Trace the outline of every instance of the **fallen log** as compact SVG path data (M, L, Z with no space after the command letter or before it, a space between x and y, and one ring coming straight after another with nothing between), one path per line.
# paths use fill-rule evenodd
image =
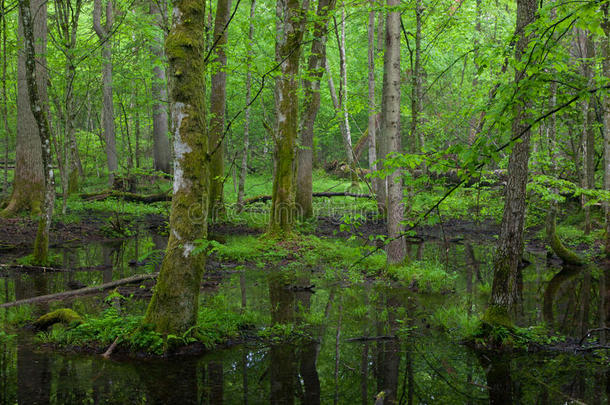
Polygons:
M102 192L88 193L79 194L81 198L88 201L101 201L110 198L120 199L131 202L151 203L156 202L171 201L172 197L171 193L160 193L148 195L142 195L134 193L111 190L100 191Z
M312 193L312 197L344 197L367 198L375 198L369 194L365 194L345 192L315 192L317 193ZM244 200L244 205L253 204L253 203L270 201L273 198L269 195L260 195L258 196L252 197Z
M122 279L90 287L87 287L79 289L29 298L0 304L0 308L7 308L27 304L46 302L56 300L62 300L71 297L99 293L105 290L118 286L137 282L157 277L158 273L154 273L148 274L137 275Z

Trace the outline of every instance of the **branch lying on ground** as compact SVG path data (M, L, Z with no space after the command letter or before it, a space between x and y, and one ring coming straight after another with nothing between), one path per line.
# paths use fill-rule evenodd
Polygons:
M80 289L35 297L0 304L0 308L7 308L27 304L45 302L55 300L62 300L71 297L99 293L105 290L122 285L138 282L149 279L156 278L159 273L153 273L151 274L146 274L133 276L126 278L95 286L82 288Z
M317 193L312 193L312 197L344 197L367 198L375 198L369 194L364 194L344 192L319 192ZM269 201L273 198L269 195L261 195L253 197L244 200L244 205L252 204L258 202L264 202Z
M165 201L171 201L173 195L169 192L147 195L142 195L134 193L124 192L113 190L106 190L101 192L80 194L81 198L88 201L99 201L111 198L121 199L126 201L135 202L149 203Z

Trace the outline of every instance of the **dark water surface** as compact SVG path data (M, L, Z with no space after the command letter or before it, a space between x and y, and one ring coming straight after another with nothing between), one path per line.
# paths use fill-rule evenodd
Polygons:
M19 332L15 338L0 341L0 404L260 404L371 404L383 397L384 403L422 404L606 404L610 397L610 370L608 359L585 351L565 351L495 355L474 352L458 342L458 322L448 332L439 330L439 318L464 318L483 309L490 290L493 244L463 240L447 245L435 241L411 246L411 258L441 260L456 281L456 291L439 294L422 294L402 285L366 279L356 271L328 274L314 267L287 273L286 268L262 269L216 265L214 272L223 276L208 281L201 300L211 305L224 305L230 311L252 310L263 325L296 325L314 339L270 340L239 345L197 357L156 360L103 359L96 355L64 354L42 348L30 332ZM524 305L520 322L525 325L545 323L564 334L578 339L591 329L605 326L610 313L610 272L604 268L564 269L547 262L546 251L529 251L528 258L533 263L524 270ZM96 284L154 270L155 259L146 266L130 266L128 262L141 260L146 253L164 247L165 239L149 235L112 244L56 249L70 272L32 274L6 273L0 279L0 302ZM0 324L67 305L84 314L98 313L105 305L102 297L89 297L63 303L52 303L0 311ZM147 299L133 298L130 311L144 311ZM605 335L594 332L599 344L605 344Z

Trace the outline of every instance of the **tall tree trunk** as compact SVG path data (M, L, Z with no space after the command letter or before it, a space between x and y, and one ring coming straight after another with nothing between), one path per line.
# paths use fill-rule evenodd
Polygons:
M604 144L604 189L610 192L610 94L606 93L603 99ZM605 33L605 37L602 42L603 62L603 74L606 79L610 80L610 15L608 3L603 3L602 8L604 14L602 26ZM610 201L604 202L606 236L605 243L605 250L607 257L610 257Z
M0 34L2 38L1 42L2 50L2 116L4 135L4 155L3 174L2 197L5 197L8 191L8 170L9 148L10 132L8 118L7 80L7 60L8 56L7 41L7 36L6 11L4 0L0 0L1 12L1 30Z
M108 181L110 187L114 187L114 180L118 170L118 159L116 147L116 141L114 121L112 63L112 50L111 37L114 20L113 0L106 0L105 6L106 18L105 25L101 26L101 0L94 0L93 19L93 23L94 29L99 39L102 43L102 56L104 63L102 77L103 107L103 120L105 147L109 174Z
M415 9L416 24L415 43L415 59L412 68L412 94L411 99L412 103L411 116L411 140L414 153L418 151L418 144L420 152L424 147L424 136L421 130L421 117L423 101L423 83L421 63L421 41L422 17L423 11L422 0L416 0Z
M342 117L339 120L339 125L346 157L346 162L350 170L350 175L353 186L357 181L357 177L355 169L355 163L351 138L351 131L349 126L348 115L344 105L342 85L341 85L339 97L337 94L329 64L327 59L325 57L325 66L328 79L328 86L336 116L337 115ZM342 67L344 63L340 55L340 63ZM341 84L343 81L343 77L341 77ZM341 75L343 72L343 67L341 70ZM338 44L342 44L340 40Z
M369 5L371 9L369 12L367 27L368 49L367 55L368 67L368 129L369 143L368 150L369 168L372 173L377 171L377 142L376 135L378 120L375 92L375 24L374 0L370 0ZM386 197L385 182L375 176L371 180L373 190L376 195L378 210L381 214L385 213L385 205Z
M20 0L19 7L23 30L25 61L25 71L29 100L30 109L37 125L41 149L41 159L43 164L45 188L43 209L39 221L37 234L34 246L33 258L36 263L43 264L47 263L48 259L49 233L53 209L55 192L54 188L51 149L51 131L48 116L48 108L45 104L46 101L39 92L39 86L40 81L37 76L35 45L36 37L34 33L35 26L32 17L32 12L36 15L41 11L38 7L47 8L45 3L40 4L34 3L34 7L30 8L30 0ZM42 12L42 16L46 17L46 12Z
M164 32L161 28L154 38L151 47L151 52L155 58L155 63L153 69L152 93L153 103L153 166L155 170L170 174L170 151L168 135L167 90L167 83L165 67L165 56L162 44L164 41ZM157 23L160 29L163 24L163 16L157 1L150 2L150 13L156 16Z
M275 51L276 61L279 65L280 73L276 79L274 94L275 98L276 118L274 138L274 173L272 193L272 205L270 215L269 233L280 233L287 235L293 230L295 215L294 184L295 160L295 151L297 135L298 117L298 75L304 24L308 7L308 0L287 0L277 0L276 11L276 40Z
M240 167L240 171L238 188L237 207L239 212L243 207L243 202L245 191L245 182L247 175L247 166L249 146L249 136L251 92L252 71L253 45L254 23L256 3L256 0L252 0L250 11L250 19L248 39L247 65L246 88L246 94L245 101L246 107L244 121L243 143L243 147Z
M343 118L343 136L344 146L346 150L347 162L350 168L351 179L353 188L357 186L358 177L356 171L357 163L354 155L352 143L351 130L349 122L349 114L347 104L347 97L348 93L347 86L347 72L346 49L346 21L345 2L342 0L341 19L340 38L338 38L338 44L340 59L340 80L339 103L341 107L341 111ZM331 77L329 72L329 78Z
M591 190L595 188L595 123L596 119L595 114L595 97L593 96L583 102L582 108L583 112L583 121L582 144L583 157L582 188ZM588 87L594 87L594 68L595 48L592 33L585 31L579 30L579 44L583 52L582 56L583 60L582 64L583 74L587 82ZM582 203L584 214L584 233L589 234L591 230L591 213L590 206L587 205L588 200L587 196L582 194Z
M387 4L390 9L387 13L386 24L386 47L384 55L384 69L381 114L381 135L385 143L384 154L401 151L400 114L400 15L399 11L391 10L400 4L400 0L387 0ZM404 261L406 254L406 248L404 239L401 235L404 229L402 224L404 213L404 206L402 202L403 194L400 170L396 170L386 177L388 192L387 220L388 234L390 241L387 247L387 259L389 264L396 264Z
M45 176L42 159L42 154L39 131L36 120L31 110L27 81L26 50L22 48L18 53L17 113L19 118L17 122L17 140L15 168L12 194L7 206L2 213L3 216L11 216L26 210L35 215L41 213L45 192ZM36 71L36 77L38 81L37 91L41 100L44 105L47 99L46 63L47 25L47 10L46 1L40 0L33 0L28 3L34 11L33 28L33 34L34 52L37 56ZM24 36L23 27L23 22L20 18L19 27L19 37L23 40Z
M476 16L474 40L474 64L475 70L472 81L472 89L475 94L478 87L478 77L479 65L477 61L479 54L479 39L481 36L481 0L476 0ZM479 114L472 114L469 125L468 142L471 146L475 142L479 132Z
M226 70L227 58L225 50L227 42L227 31L225 26L229 18L231 4L231 0L218 0L214 28L214 36L211 44L215 44L214 54L215 56L212 62L213 70L211 81L210 110L210 122L209 126L210 144L210 203L209 215L213 221L225 212L223 197L224 157L224 143L226 99Z
M302 216L308 218L313 215L312 198L312 182L314 135L314 124L320 105L320 83L325 69L326 47L329 14L334 9L336 0L319 0L316 13L317 17L314 27L313 38L310 55L308 59L307 74L303 81L304 105L300 126L300 147L297 152L296 208Z
M81 163L75 133L75 124L77 109L74 100L74 84L76 77L76 71L74 51L76 47L79 18L82 8L82 0L55 0L55 18L62 45L62 52L66 57L64 68L66 80L63 103L57 106L63 120L64 141L68 147L63 160L65 164L65 175L62 173L62 187L68 195L77 192L79 187L79 177L83 175ZM63 204L62 213L65 209L65 201Z
M519 137L520 141L515 144L509 159L507 184L505 190L505 202L498 246L494 263L494 275L490 305L484 318L491 324L503 323L510 323L512 313L520 301L520 283L521 273L519 265L523 251L523 236L526 208L526 187L528 175L530 132L527 128L528 108L532 104L526 95L520 93L514 107L514 115L512 127L512 138ZM515 50L515 58L519 62L528 45L529 36L523 34L527 26L535 21L537 8L537 2L533 0L517 0L517 11L516 32L519 38ZM525 70L519 70L514 73L517 85L521 80L527 79Z
M172 27L166 42L166 52L169 60L170 84L170 102L174 132L174 182L170 221L170 235L154 294L148 306L145 322L154 325L156 332L177 334L183 333L196 324L200 286L206 259L205 253L194 254L195 242L207 238L207 221L209 176L207 155L208 147L208 135L205 128L206 116L205 102L202 96L205 92L205 0L175 0L174 5Z

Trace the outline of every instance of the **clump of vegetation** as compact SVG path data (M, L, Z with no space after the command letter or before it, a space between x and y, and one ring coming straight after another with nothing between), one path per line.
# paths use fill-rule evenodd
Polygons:
M447 273L444 267L441 263L433 261L415 261L407 264L396 266L390 266L387 271L389 275L405 283L417 288L419 292L428 293L439 293L452 291L455 287L454 283L456 276L452 274Z

